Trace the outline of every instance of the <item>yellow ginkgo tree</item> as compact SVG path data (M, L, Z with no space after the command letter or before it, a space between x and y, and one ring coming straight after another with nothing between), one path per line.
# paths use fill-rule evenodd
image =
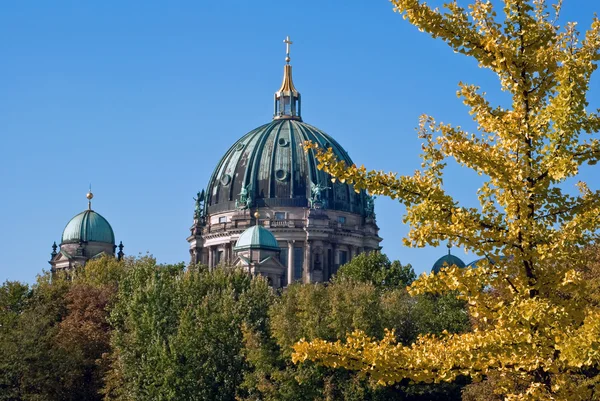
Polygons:
M414 294L451 292L466 302L475 325L471 332L438 336L425 335L409 347L395 342L393 332L381 340L370 338L361 332L352 332L344 342L302 341L295 345L294 362L301 363L307 360L363 372L384 385L407 379L415 382L450 381L465 375L477 381L492 373L497 378L495 391L513 400L579 400L600 398L600 307L593 283L586 279L585 247L596 240L600 223L600 192L579 181L574 192L567 185L577 177L581 165L594 165L600 158L600 141L593 135L600 130L600 110L590 109L586 100L590 79L600 57L600 21L595 17L589 30L580 35L574 22L558 26L561 3L549 4L543 0L480 0L463 9L456 1L445 4L443 12L417 0L392 0L396 11L416 27L445 42L457 52L475 58L480 66L496 73L502 90L511 95L510 108L491 104L478 86L460 82L458 92L479 127L472 133L453 125L436 123L430 116L421 117L419 134L423 141L422 166L411 177L368 170L363 166L348 166L336 159L332 151L309 143L306 150L316 152L321 168L338 180L352 183L356 189L397 199L406 206L405 220L411 227L405 243L411 246L437 245L444 239L486 258L474 268L448 267L438 274L422 276L408 289ZM443 190L443 172L447 160L453 160L486 178L477 193L480 208L464 207ZM528 384L516 391L511 384L515 377Z

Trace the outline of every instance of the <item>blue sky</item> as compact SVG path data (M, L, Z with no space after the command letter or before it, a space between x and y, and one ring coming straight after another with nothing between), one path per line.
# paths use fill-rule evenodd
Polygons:
M293 2L271 1L203 1L3 2L0 12L0 238L4 256L0 260L0 279L32 282L42 269L47 269L52 242L58 241L67 220L87 207L85 195L90 182L95 194L94 209L107 218L129 255L149 252L165 263L189 260L187 238L192 221L194 194L206 185L215 164L236 139L272 118L272 95L280 84L285 55L284 36L291 35L295 85L302 92L304 120L335 137L347 150L355 162L371 168L409 174L419 167L420 144L414 130L420 114L427 113L442 121L472 128L471 118L455 94L459 80L481 85L495 102L505 101L493 75L405 22L387 1L307 0ZM397 202L381 198L375 203L385 252L391 257L413 265L418 274L428 269L447 249L407 249L400 242L407 229L402 223L403 207ZM444 185L464 204L475 205L478 180L469 172L450 165ZM583 31L600 7L595 0L565 0L562 21L576 20ZM599 76L592 81L590 107L600 107ZM588 169L583 176L595 190L600 182ZM469 262L470 257L458 249L455 253Z

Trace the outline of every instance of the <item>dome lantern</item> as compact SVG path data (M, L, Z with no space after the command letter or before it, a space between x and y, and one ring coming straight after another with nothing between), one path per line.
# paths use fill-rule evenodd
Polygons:
M293 83L292 76L292 66L289 64L291 60L290 55L290 45L293 43L288 36L283 42L286 44L286 55L283 80L281 87L275 94L274 99L274 119L292 119L301 121L301 98L300 94L296 89Z

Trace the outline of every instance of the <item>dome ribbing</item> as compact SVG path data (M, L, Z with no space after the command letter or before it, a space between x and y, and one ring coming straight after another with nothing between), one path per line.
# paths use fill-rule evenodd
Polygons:
M114 233L111 226L105 218L92 210L87 210L72 218L68 223L65 228L62 235L62 244L70 243L89 242L97 242L108 243L114 245L115 241Z
M353 187L338 181L333 183L330 176L317 168L318 162L315 157L313 151L305 152L303 146L304 141L311 141L325 148L331 147L339 160L344 160L348 166L353 164L346 151L332 138L322 131L301 121L292 119L277 119L251 131L240 139L230 148L219 162L210 179L207 190L207 212L211 214L236 209L236 201L240 202L242 193L248 193L251 203L247 206L294 207L308 207L312 185L321 186L320 195L325 203L324 208L363 214L366 202L364 190L356 194Z

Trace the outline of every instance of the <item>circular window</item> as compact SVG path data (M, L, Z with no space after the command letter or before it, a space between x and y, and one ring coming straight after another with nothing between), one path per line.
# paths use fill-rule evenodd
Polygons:
M282 147L285 147L289 145L289 141L285 138L281 137L278 140L278 145Z
M281 169L277 169L275 173L275 176L277 180L282 181L286 180L288 177L288 173L285 171Z
M227 174L224 174L221 179L221 183L225 186L229 185L231 181L231 176Z
M236 150L239 151L241 151L243 148L244 150L245 144L243 143L238 143L236 146Z

